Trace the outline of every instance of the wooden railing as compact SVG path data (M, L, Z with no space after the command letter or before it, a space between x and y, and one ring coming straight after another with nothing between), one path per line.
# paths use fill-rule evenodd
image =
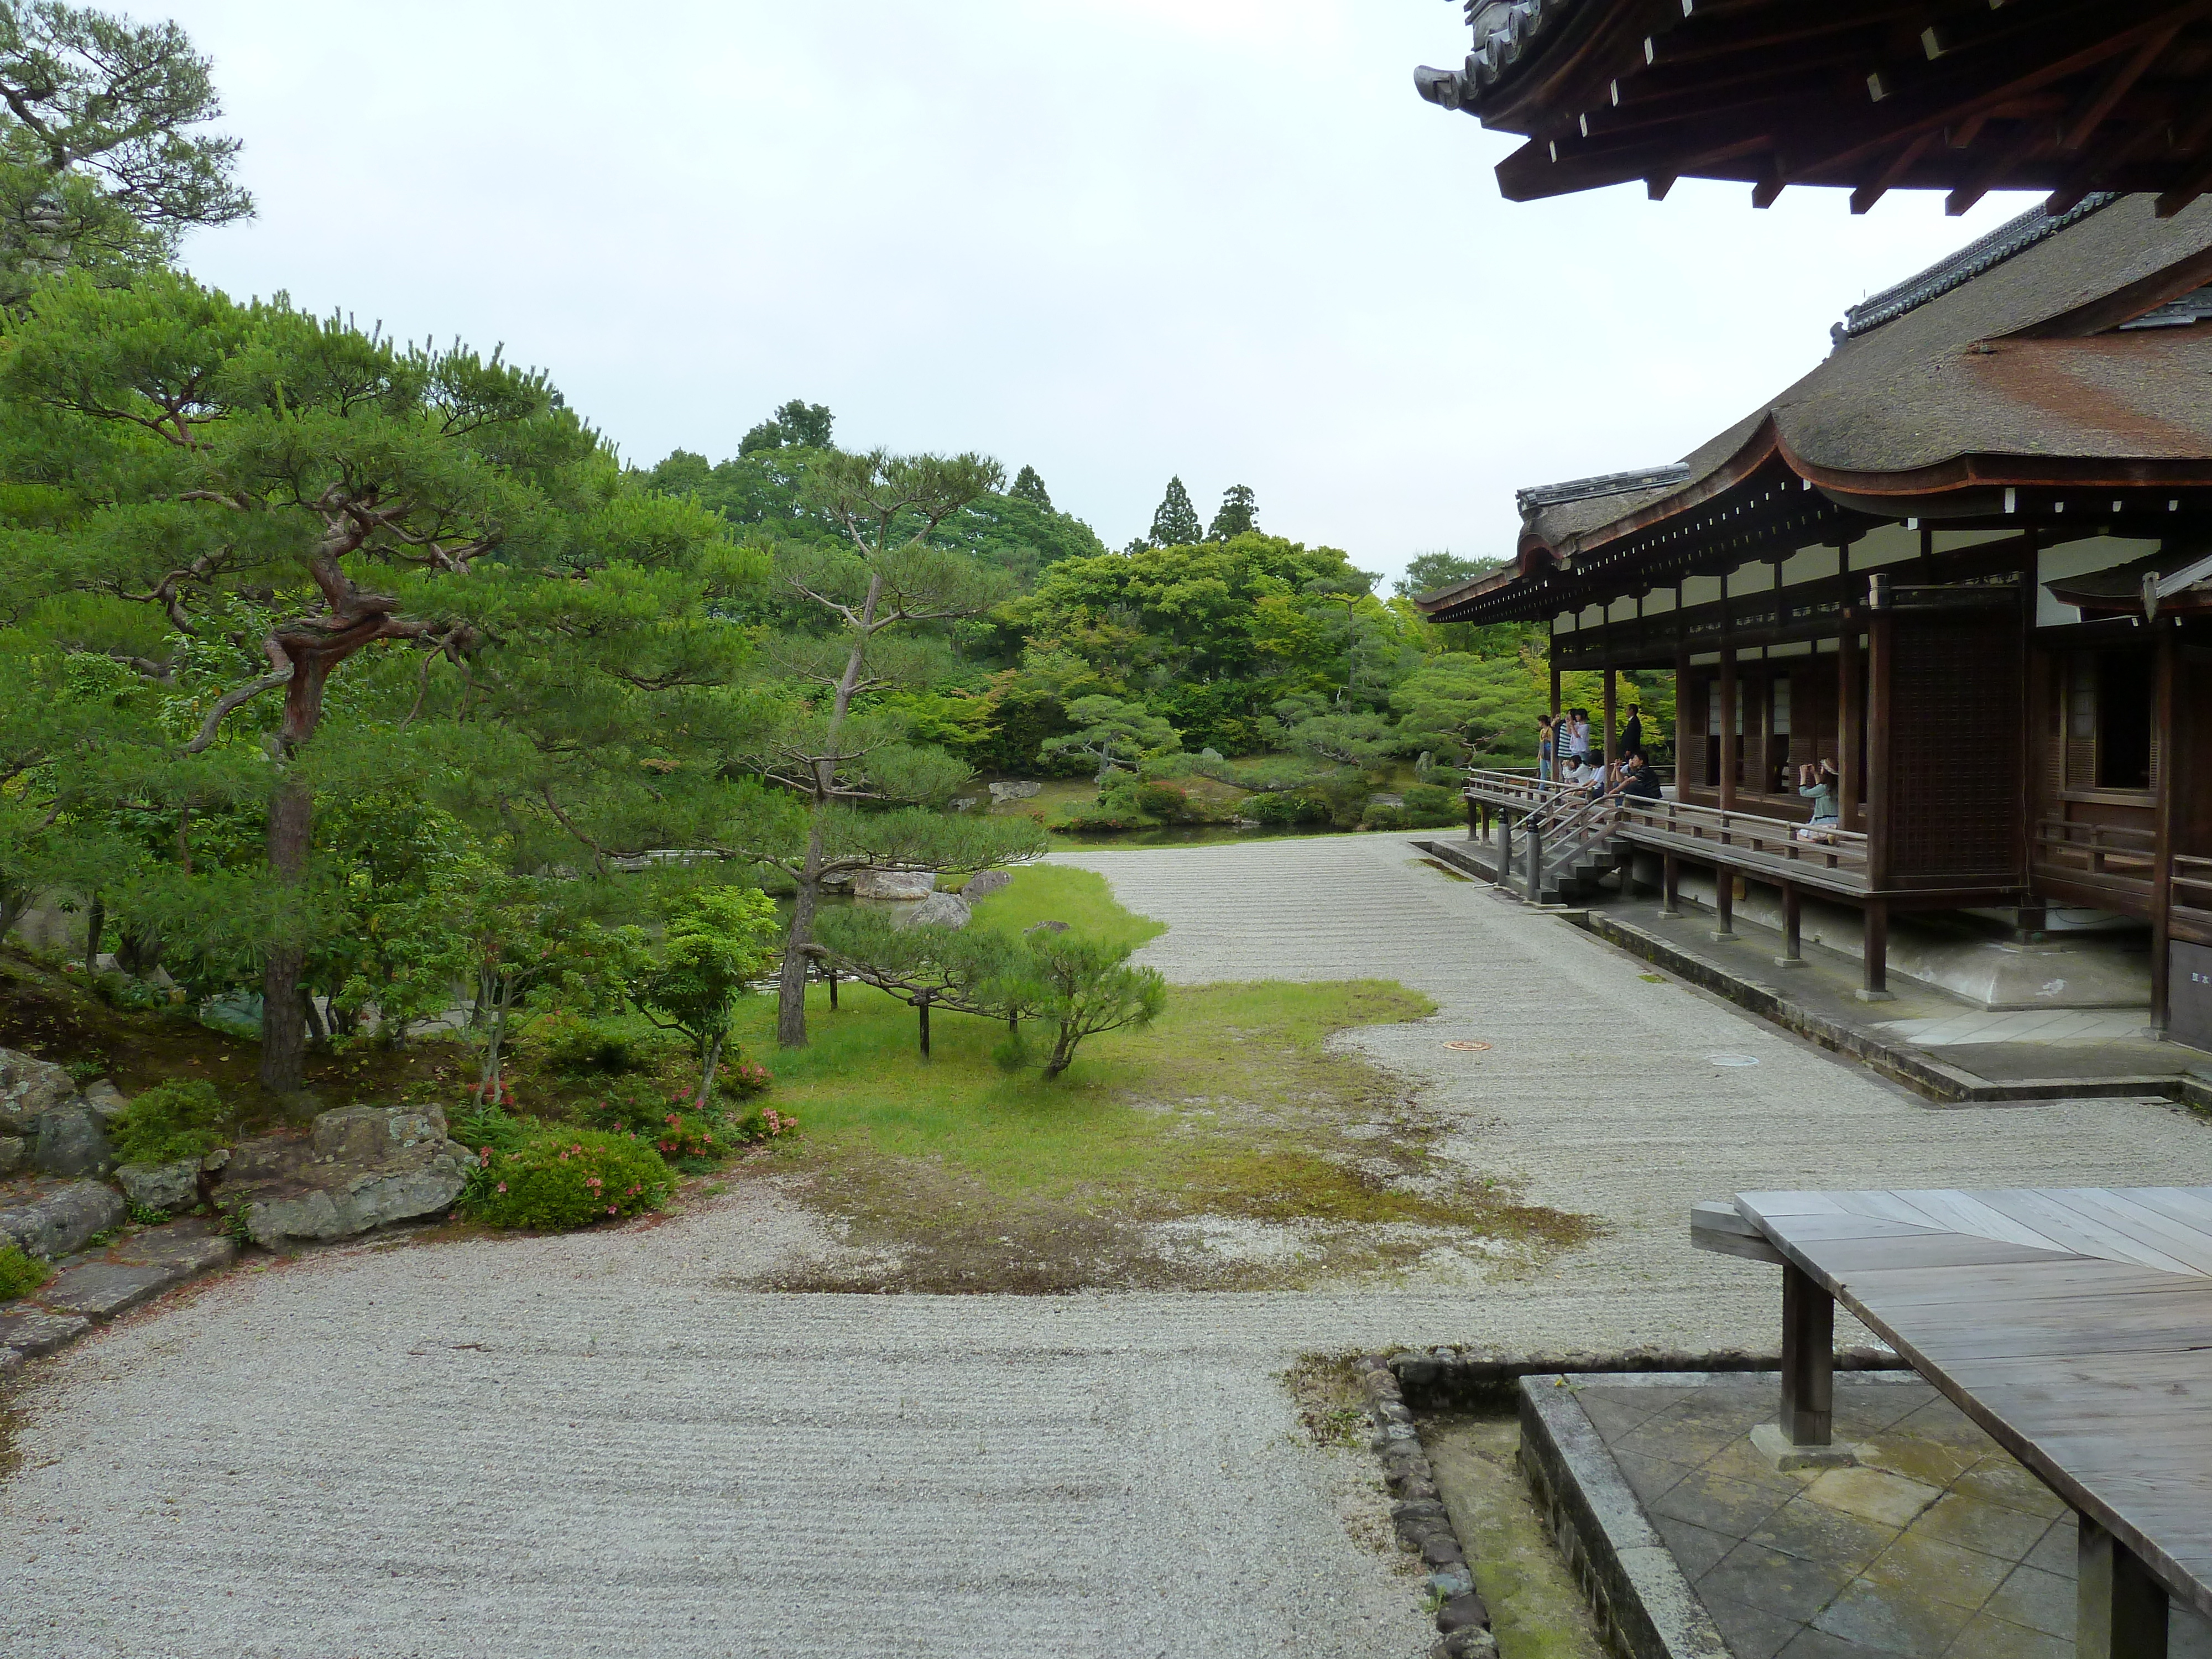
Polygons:
M2170 878L2172 917L2176 929L2200 941L2212 943L2212 857L2177 854L2172 856Z
M2148 883L2154 871L2156 836L2151 829L2134 825L2091 823L2046 818L2036 823L2034 860L2040 864L2133 882Z
M1809 826L1792 821L1684 803L1628 800L1620 804L1615 831L1654 844L1675 843L1675 850L1729 860L1728 854L1820 872L1833 879L1863 886L1869 878L1869 836L1831 825Z

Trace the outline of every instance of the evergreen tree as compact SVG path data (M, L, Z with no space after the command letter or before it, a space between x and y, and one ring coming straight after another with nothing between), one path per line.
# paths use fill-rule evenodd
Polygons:
M1011 496L1029 501L1048 512L1055 511L1043 481L1033 466L1024 465L1008 493Z
M832 447L833 415L826 406L793 399L779 407L769 419L757 424L746 434L739 446L739 456L750 456L760 451L790 447L825 450Z
M231 179L239 144L234 139L192 131L222 113L204 59L174 22L143 26L111 14L55 3L0 3L0 301L18 304L38 278L70 269L89 270L104 282L122 281L173 256L183 232L194 226L228 223L252 216L252 199Z
M1153 546L1168 547L1195 545L1202 539L1202 526L1180 476L1171 477L1162 502L1156 510L1148 539Z
M1233 485L1228 489L1207 532L1210 540L1223 541L1257 530L1255 492L1248 485Z

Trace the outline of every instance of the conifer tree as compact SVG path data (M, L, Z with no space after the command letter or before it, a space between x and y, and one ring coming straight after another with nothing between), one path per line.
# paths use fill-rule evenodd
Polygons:
M740 441L739 456L749 456L763 450L793 447L824 450L831 447L834 417L828 407L793 398L777 409L770 418L754 426Z
M1148 539L1152 545L1163 547L1196 545L1202 538L1202 526L1180 476L1171 477L1162 502L1156 510Z
M1256 530L1256 511L1255 493L1250 487L1240 484L1232 486L1228 489L1207 532L1210 540L1224 541Z
M1025 464L1020 470L1014 483L1007 493L1012 496L1027 501L1048 512L1055 511L1043 481L1033 466Z

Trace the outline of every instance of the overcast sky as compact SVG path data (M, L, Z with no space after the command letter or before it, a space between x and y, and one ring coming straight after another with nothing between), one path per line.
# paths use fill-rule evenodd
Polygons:
M681 446L721 459L774 405L795 396L830 406L845 446L984 453L1041 471L1055 500L1116 546L1144 530L1171 473L1208 514L1231 483L1254 487L1264 529L1349 550L1362 568L1392 574L1418 550L1494 555L1512 544L1513 488L1676 459L1818 361L1840 311L2022 209L2013 198L1949 221L1933 194L1900 193L1853 219L1840 192L1794 191L1759 213L1744 187L1683 183L1661 204L1634 186L1530 205L1503 203L1490 169L1518 142L1417 99L1413 66L1456 64L1470 44L1458 4L1432 0L169 0L167 9L212 56L258 220L193 237L185 260L203 278L240 295L276 291L412 336L458 336L548 369L571 401L641 465Z

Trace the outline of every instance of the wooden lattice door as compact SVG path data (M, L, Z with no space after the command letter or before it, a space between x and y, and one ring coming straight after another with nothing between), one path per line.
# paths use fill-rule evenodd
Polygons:
M1890 787L1888 871L1895 886L1931 888L2010 885L2021 880L2021 825L2025 807L2021 743L2023 693L2021 630L2016 608L1981 605L1971 609L1906 611L1895 615L1886 741Z

